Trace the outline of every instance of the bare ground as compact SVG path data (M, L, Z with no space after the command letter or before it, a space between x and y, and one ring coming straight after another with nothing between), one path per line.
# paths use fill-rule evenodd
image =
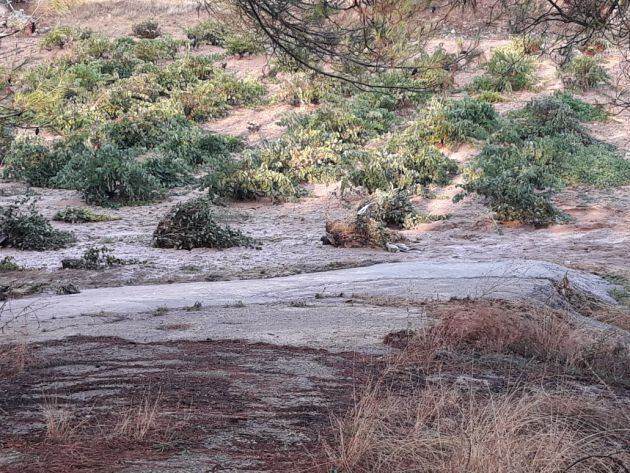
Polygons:
M322 458L318 448L320 438L329 428L329 414L346 409L351 404L353 389L366 373L366 361L356 354L336 355L321 351L232 342L185 342L141 345L114 338L70 338L62 341L30 346L32 356L27 371L12 375L4 373L0 382L0 470L7 472L86 472L257 471L315 471ZM156 401L159 413L146 438L134 441L110 437L117 422L116 413L139 404L147 397ZM71 428L61 439L47 439L43 413L50 405L69 412ZM10 451L20 451L14 463L9 463Z
M418 357L392 359L360 354L234 341L215 341L211 329L203 339L194 322L209 314L246 332L259 310L258 306L205 309L196 314L183 309L141 314L133 322L144 332L146 344L113 337L69 337L66 331L46 335L47 340L34 343L27 333L18 344L0 345L0 471L168 473L183 471L330 471L339 465L323 445L340 452L339 434L374 378L384 382L388 388L417 405L415 393L435 384L448 390L503 392L517 383L563 390L594 404L617 423L629 417L627 379L615 385L511 355L474 353L469 359L460 353L438 352L433 360L443 371L429 375L418 367ZM396 261L449 260L503 261L516 258L542 260L610 275L628 275L628 250L630 246L630 187L609 190L569 189L558 195L557 204L575 218L570 224L540 229L519 225L497 225L483 203L473 197L454 205L450 199L458 192L455 184L435 191L435 197L414 199L418 210L451 217L404 232L413 252L393 255L378 249L337 249L321 245L325 220L352 214L361 197L340 200L337 187L313 186L313 197L276 206L268 202L239 203L217 210L224 220L259 241L258 248L182 251L154 249L150 237L161 216L174 204L197 193L179 189L163 203L107 211L121 218L114 222L73 225L54 222L54 226L75 232L78 243L64 251L36 253L2 249L1 256L13 256L26 270L0 273L0 285L10 285L13 297L35 292L55 292L70 282L81 288L192 281L261 278ZM268 317L277 311L279 320L326 314L346 316L364 331L385 333L385 323L366 325L366 320L397 318L387 342L395 349L407 347L410 330L426 325L427 318L450 317L488 326L488 315L496 318L498 334L523 308L460 300L426 306L381 295L316 301L298 299L285 306L265 307ZM167 33L183 38L182 28L199 21L191 2L121 2L89 2L71 14L46 23L80 25L115 36L126 35L140 18L155 17ZM279 136L283 130L276 121L292 107L277 105L234 110L230 116L204 125L208 130L245 137L250 145ZM140 263L99 271L60 270L61 258L78 255L93 245L112 247L117 257L138 259ZM596 137L630 152L629 114L625 113L589 127ZM141 439L116 433L123 417L148 399L159 410ZM514 94L497 107L501 112L517 108L537 95L560 87L552 62L543 59L539 72L541 90ZM47 218L66 206L84 206L76 192L39 189L39 208ZM443 46L453 49L459 36L471 36L482 19L472 17L444 28ZM242 76L263 77L265 57L227 60L227 68ZM592 317L627 329L629 315L626 306L582 312ZM104 313L87 315L77 333L90 333L90 325L116 330L121 314ZM60 53L39 50L37 37L19 37L14 40L36 63ZM21 184L0 182L0 204L8 203L26 190ZM52 412L67 420L63 436L52 438L45 414ZM497 32L481 40L483 50L505 44L506 32ZM477 151L471 147L446 151L463 164ZM457 86L463 86L480 70L475 66L457 75ZM595 92L584 95L589 102L601 102L602 94ZM259 133L247 132L249 122L261 126ZM381 404L369 415L383 415ZM312 343L297 336L299 346Z

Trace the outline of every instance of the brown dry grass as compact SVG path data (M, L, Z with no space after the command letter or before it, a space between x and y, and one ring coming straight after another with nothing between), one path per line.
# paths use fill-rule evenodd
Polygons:
M541 306L485 301L457 301L451 304L439 304L429 310L430 315L437 318L436 322L426 329L414 334L406 340L406 347L396 363L411 364L423 368L426 372L442 368L445 360L437 355L442 352L463 352L505 354L561 367L564 371L602 378L609 382L627 383L630 376L630 349L620 333L614 330L596 330L577 327L569 316L564 312Z
M145 395L137 406L132 406L122 412L112 429L110 437L114 439L122 439L136 441L142 441L161 424L161 420L163 413L160 408L160 397L159 394L153 401Z
M46 439L55 443L66 443L72 440L83 423L75 419L70 409L66 406L61 406L56 401L52 401L42 406L42 412L44 419L46 434Z
M30 345L25 341L16 344L0 347L0 372L4 372L13 375L23 373L29 365L30 365L34 362L34 358Z
M334 444L327 444L326 449L333 471L360 473L375 472L407 472L546 473L564 472L574 463L571 472L620 472L619 460L630 466L629 455L619 451L630 439L630 432L627 427L628 417L614 407L595 400L586 400L565 392L551 393L521 388L508 393L476 392L450 385L439 384L411 393L399 394L380 387L370 389L347 416L336 421L336 436Z
M630 468L630 410L623 394L630 372L630 357L626 346L607 333L578 329L564 312L529 305L482 301L457 301L452 303L429 305L427 312L438 319L432 326L406 337L404 333L394 334L387 339L403 349L388 359L382 376L360 395L351 411L333 421L334 441L324 445L332 471L348 473L404 472L548 473L565 472L622 472Z
M99 422L98 416L84 416L80 418L74 415L70 406L60 405L56 399L49 401L41 407L45 426L45 436L48 441L63 444L79 444L85 441L92 441L96 431L99 439L115 444L122 442L131 444L152 441L166 442L170 439L177 428L177 424L169 419L163 408L160 394L153 398L147 395L143 396L137 405L131 405L105 420Z

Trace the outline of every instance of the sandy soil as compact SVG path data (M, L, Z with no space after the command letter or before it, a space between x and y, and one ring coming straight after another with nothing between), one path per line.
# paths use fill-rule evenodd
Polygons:
M274 205L268 202L239 203L216 209L222 220L257 240L257 246L223 250L199 249L184 251L152 248L152 234L159 220L174 203L188 198L190 194L182 193L152 206L126 207L108 212L119 217L118 221L75 225L53 222L56 227L73 232L79 241L68 249L58 251L28 252L5 248L1 255L14 257L27 271L0 273L0 284L13 286L15 294L37 291L55 291L64 284L73 283L80 288L100 286L278 276L382 262L435 259L498 260L513 259L536 259L613 274L627 271L627 252L630 247L630 191L629 187L607 190L577 189L567 190L558 196L557 203L575 219L572 223L540 229L519 225L497 225L487 208L476 198L470 197L455 205L450 198L459 191L454 185L440 190L436 199L417 198L415 203L420 211L451 216L448 220L423 225L403 233L413 252L392 254L375 248L347 249L324 246L320 240L327 219L338 219L352 213L359 200L345 201L335 195L336 189L321 186L313 189L316 196L293 203ZM136 260L140 263L98 271L61 270L61 259L68 257L78 257L91 246L105 246L114 250L116 257ZM76 192L39 189L40 199L37 205L45 216L52 217L56 211L69 206L83 206ZM25 190L21 185L3 183L0 188L4 190L0 203L10 202Z

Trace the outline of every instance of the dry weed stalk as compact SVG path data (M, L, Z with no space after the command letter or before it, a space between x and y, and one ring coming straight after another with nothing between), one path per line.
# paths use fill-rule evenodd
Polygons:
M370 385L345 417L333 419L334 443L324 444L332 469L343 473L410 472L542 473L619 472L630 469L630 430L627 402L616 398L612 389L601 396L584 396L572 385L565 385L554 375L551 383L530 380L540 378L532 373L517 373L519 382L509 382L510 375L480 361L479 355L507 355L525 360L534 359L539 373L570 373L579 370L579 379L590 379L599 386L606 378L626 382L630 357L626 349L618 350L618 342L605 333L597 334L576 328L563 313L539 307L477 301L460 301L456 304L439 304L432 313L439 318L433 325L411 336L403 350L392 358L382 377ZM504 380L495 385L457 380L468 371L488 374L489 370ZM400 382L411 368L422 372L418 382ZM520 365L520 371L533 369L526 363Z
M142 441L152 432L156 430L163 415L160 407L162 395L158 394L155 399L151 399L148 395L143 397L137 406L132 406L122 412L112 430L110 437L114 439L126 439L136 441Z
M0 348L0 370L6 370L12 374L18 374L23 373L28 366L34 361L34 357L29 345L24 339L18 343L13 345Z
M406 471L431 472L524 473L528 472L561 473L570 464L591 455L608 455L630 440L630 429L611 425L610 416L614 414L591 400L580 399L567 392L549 393L520 388L508 393L476 392L451 385L439 384L415 392L398 394L380 386L368 390L347 417L335 420L335 444L325 446L332 465L340 471L356 473ZM616 461L628 461L628 455L616 454L614 462L605 457L584 462L573 471L618 472Z
M44 419L46 430L46 436L47 440L57 443L67 443L72 440L80 427L82 423L75 418L68 407L60 405L55 399L45 404L41 407Z

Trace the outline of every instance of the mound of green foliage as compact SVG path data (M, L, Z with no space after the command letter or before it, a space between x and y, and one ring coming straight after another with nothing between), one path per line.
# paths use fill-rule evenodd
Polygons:
M328 183L341 181L343 190L349 187L362 187L369 191L401 189L417 192L429 184L446 184L457 171L457 165L433 145L441 141L452 143L468 140L485 138L498 124L496 113L487 103L470 100L439 102L429 108L425 118L386 138L386 145L379 144L380 150L366 146L371 140L382 139L397 121L394 111L399 104L397 98L387 94L370 94L360 93L346 101L329 103L310 114L292 115L281 122L287 126L287 132L283 137L248 154L232 168L226 168L222 176L214 175L205 181L212 195L243 200L264 197L280 200L303 195L302 183Z
M296 107L298 106L311 104L316 105L329 100L335 100L337 89L339 84L312 72L295 72L283 81L280 89L274 98L277 102L287 103Z
M261 38L253 34L245 32L234 32L225 36L223 44L228 54L233 55L237 55L241 57L248 55L259 54L265 51Z
M105 206L128 204L140 204L154 201L163 196L163 189L157 178L145 172L143 165L137 159L137 154L111 145L107 145L95 152L90 161L86 163L81 176L82 180L79 187L86 203Z
M242 31L228 27L225 23L211 19L198 23L198 24L186 30L187 37L191 41L193 48L203 44L208 44L225 48L228 54L233 55L243 56L247 54L256 54L264 52L264 48L262 39L256 35L248 31Z
M111 267L138 263L138 260L127 260L119 258L113 255L113 250L104 246L102 247L91 247L86 250L80 258L66 258L62 260L62 269L97 270L105 269Z
M409 192L402 190L396 190L388 192L378 191L360 204L358 211L360 212L369 205L371 218L378 220L387 226L394 226L403 229L411 229L420 224L446 219L446 216L436 215L427 215L418 213L415 209L411 201Z
M188 39L192 41L193 47L204 44L208 44L216 46L223 46L225 37L228 31L224 24L221 22L209 19L187 29L186 32Z
M457 164L452 160L448 158L439 150L433 146L412 139L407 142L398 142L390 146L397 152L374 152L366 155L355 163L354 167L349 170L342 183L342 188L351 187L363 187L371 193L378 190L389 191L396 189L404 189L414 193L420 192L425 185L432 184L446 184L457 170Z
M485 91L502 92L509 93L530 88L534 85L536 80L535 73L535 59L530 56L519 46L512 45L505 47L497 48L493 53L490 59L484 66L485 70L484 74L475 78L468 88L472 91L479 92Z
M194 183L194 173L202 166L210 171L227 166L232 162L230 154L240 148L240 140L227 138L202 131L199 127L183 119L158 123L155 127L161 131L160 142L156 133L154 141L148 141L150 134L141 134L142 125L122 131L115 137L104 137L104 145L90 146L83 139L71 138L48 144L36 138L20 139L14 142L6 156L4 177L23 181L36 186L67 188L81 191L86 202L105 206L135 204L153 201L162 197L164 189ZM135 129L144 138L135 146L129 146L128 141Z
M599 105L593 105L582 100L567 92L558 91L552 96L556 99L562 101L566 106L570 107L580 121L588 122L599 121L603 121L607 118L607 114L603 107Z
M87 40L92 34L91 30L77 28L65 26L60 26L54 28L49 32L44 35L40 41L40 46L45 49L50 50L57 48L62 49L68 46L73 42L77 40Z
M208 188L209 194L213 199L255 200L261 198L271 198L273 202L281 201L305 195L305 191L291 175L290 170L285 173L270 168L261 159L261 154L255 152L249 154L237 164L226 166L214 173L209 173L204 180L204 186Z
M22 138L14 141L8 151L4 159L5 167L3 173L3 177L22 181L34 186L45 187L49 185L49 181L60 171L64 164L56 152L47 146L39 139L32 139Z
M575 89L584 90L595 88L610 82L610 77L607 71L601 64L601 58L597 56L580 55L571 59L566 66L562 68L561 73L563 81L567 86Z
M206 198L201 197L176 205L159 223L153 235L153 245L160 248L191 249L200 247L217 248L227 248L237 246L250 245L252 240L236 230L218 223L210 201Z
M258 82L239 79L215 64L218 55L202 56L179 55L182 43L169 37L150 39L118 38L113 40L97 35L74 40L72 44L73 54L23 71L14 77L13 105L20 113L20 119L25 123L48 127L67 136L74 134L86 135L101 141L109 139L126 146L154 146L162 141L165 129L181 126L182 120L199 120L224 116L232 107L254 103L265 93L264 89Z
M96 213L86 208L78 207L68 207L59 211L54 215L53 220L60 221L73 224L78 223L84 223L101 222L117 220L120 219L109 215Z
M24 200L0 208L0 246L10 246L22 250L44 251L65 248L75 241L74 236L70 233L55 229L35 208L34 202L28 204L28 200Z
M486 102L467 98L460 100L432 100L420 119L413 122L402 135L400 138L408 142L412 139L417 139L432 145L458 145L465 142L486 140L499 126L498 114L490 104Z
M210 190L211 195L242 200L269 197L276 201L305 195L300 184L304 182L334 182L340 180L361 160L369 161L368 157L371 153L362 148L367 141L388 131L395 122L395 115L385 102L359 94L348 102L327 105L310 114L290 116L281 123L287 125L287 133L279 139L250 152L239 162L230 167L226 167L220 175L211 175L206 180L206 185Z
M472 164L472 170L468 176L468 181L463 187L467 193L474 193L485 197L499 221L519 221L537 226L541 226L560 221L562 214L554 205L551 200L552 192L559 184L556 178L543 166L538 165L530 156L513 147L487 146L475 159ZM461 198L461 194L456 200Z
M609 187L630 184L630 162L611 146L600 143L591 138L582 122L590 119L601 118L601 110L585 103L568 94L561 93L536 99L527 104L523 109L510 113L502 127L474 160L467 172L466 182L463 186L465 192L455 199L461 199L466 192L484 196L500 221L516 220L539 226L566 221L566 217L553 204L551 196L565 185L589 185L597 187Z
M5 271L19 271L23 269L15 260L13 257L7 256L0 260L0 272Z
M134 36L140 38L149 39L153 39L157 38L161 35L161 31L159 25L156 21L152 20L148 20L133 25L132 29Z

